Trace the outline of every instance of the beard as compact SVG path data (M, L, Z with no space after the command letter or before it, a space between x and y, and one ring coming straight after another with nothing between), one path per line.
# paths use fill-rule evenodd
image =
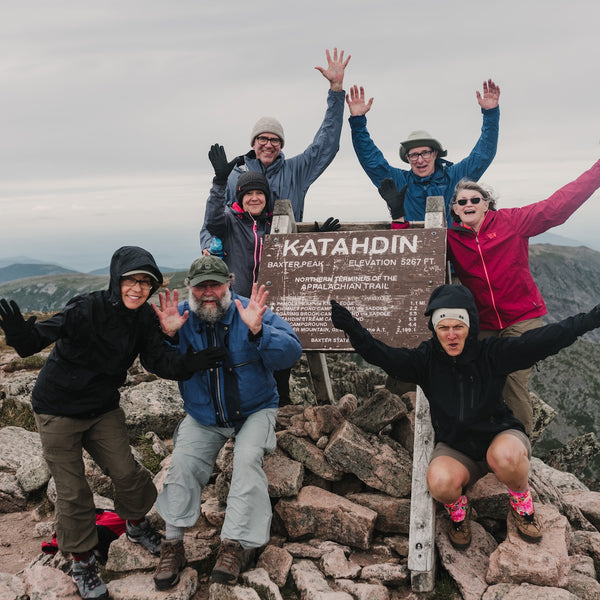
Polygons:
M190 289L189 291L188 300L190 308L199 319L213 324L220 320L227 312L231 306L232 300L231 290L229 288L221 299L217 300L216 296L212 296L205 298L202 300L197 300ZM205 305L206 301L215 301L217 305Z

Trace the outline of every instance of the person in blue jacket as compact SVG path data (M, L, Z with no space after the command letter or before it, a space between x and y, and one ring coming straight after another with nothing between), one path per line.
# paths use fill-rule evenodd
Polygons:
M346 98L350 111L349 121L354 149L361 166L385 199L385 185L380 189L384 180L388 180L393 193L402 192L406 221L423 221L425 213L427 196L444 196L449 227L453 222L450 212L450 204L455 187L459 180L465 177L477 181L490 165L496 153L499 129L499 104L500 88L490 79L483 83L483 93L475 92L483 114L483 123L480 137L469 156L455 164L444 159L447 153L439 141L423 130L414 131L400 145L400 159L410 165L410 171L391 166L371 138L367 128L366 113L371 109L373 98L365 101L364 87L353 86Z
M179 304L177 292L160 294L160 307L155 307L163 332L182 353L217 348L226 350L222 368L214 368L179 384L186 415L174 434L175 445L170 467L156 505L166 524L166 537L161 546L161 558L154 576L156 589L163 590L175 585L186 562L183 544L184 529L195 524L200 515L201 494L211 475L218 452L228 439L235 438L232 478L221 536L221 544L211 578L218 583L234 583L256 549L269 541L272 514L266 477L262 467L265 454L274 451L276 446L275 425L279 397L272 371L290 367L301 355L301 343L289 324L266 307L268 293L263 286L253 285L250 298L241 297L230 289L233 277L224 261L214 256L203 256L192 263L187 276L188 300Z
M273 204L277 199L290 199L296 222L303 222L305 196L311 184L324 172L338 152L343 119L345 92L342 87L345 69L351 57L344 58L344 52L334 48L333 57L327 49L326 53L328 68L314 67L331 83L327 98L327 108L324 119L311 144L300 154L287 159L282 151L286 142L283 127L277 119L267 116L260 118L255 124L251 132L250 139L251 151L228 162L224 154L220 165L213 164L216 172L215 179L226 183L225 201L228 206L236 201L237 181L240 175L248 170L262 173L266 176L271 192ZM208 251L211 241L211 235L203 224L200 234L201 249Z

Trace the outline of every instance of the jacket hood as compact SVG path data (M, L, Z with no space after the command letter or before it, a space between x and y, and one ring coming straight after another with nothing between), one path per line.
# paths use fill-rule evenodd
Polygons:
M467 310L470 322L469 333L467 340L477 339L479 332L479 318L474 299L469 289L464 286L447 284L437 287L431 294L428 305L425 312L425 316L429 316L428 328L435 334L431 318L433 311L442 308L462 308Z
M143 248L135 246L124 246L115 251L112 257L110 265L110 281L108 291L111 303L117 303L121 301L121 292L120 279L123 274L136 270L148 271L153 274L157 281L153 286L150 295L154 293L163 282L163 277L152 255Z

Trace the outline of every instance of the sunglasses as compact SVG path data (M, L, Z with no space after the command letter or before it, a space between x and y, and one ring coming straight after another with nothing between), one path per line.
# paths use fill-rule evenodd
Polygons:
M477 197L469 199L461 199L454 201L454 204L457 204L461 206L465 206L470 200L471 204L475 205L479 204L479 202L483 200L483 198Z

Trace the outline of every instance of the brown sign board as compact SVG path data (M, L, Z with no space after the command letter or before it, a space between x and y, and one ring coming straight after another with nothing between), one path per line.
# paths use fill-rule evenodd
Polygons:
M305 351L352 351L352 347L342 331L335 329L331 321L330 298L344 305L374 336L392 346L414 346L431 336L424 313L430 295L434 288L445 282L446 262L446 229L434 228L378 231L344 231L320 233L271 234L265 236L258 283L266 285L269 292L268 306L291 324L301 341Z

